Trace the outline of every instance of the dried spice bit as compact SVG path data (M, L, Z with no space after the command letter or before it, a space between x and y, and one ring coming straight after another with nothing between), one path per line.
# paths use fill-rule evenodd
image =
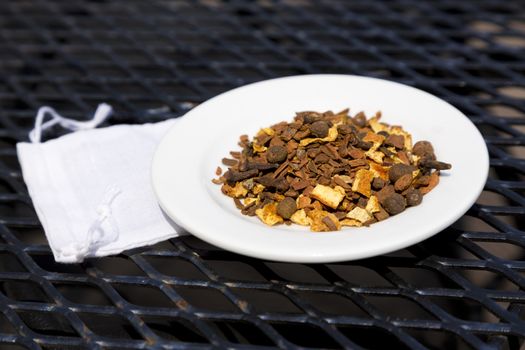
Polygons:
M261 184L255 184L253 188L252 187L252 192L254 195L258 195L260 193L264 191L265 188L266 187Z
M290 219L290 217L294 214L297 209L297 205L296 202L293 198L287 197L278 203L277 208L277 214L284 218L285 219Z
M258 198L248 198L250 197L243 199L243 204L245 207L245 209L251 206L251 205L255 205L259 200Z
M385 139L385 137L379 134L377 134L372 132L368 132L362 139L363 141L368 142L372 142L374 149L376 149L382 144Z
M321 138L325 138L328 134L329 126L327 122L323 121L320 120L315 122L310 125L310 133L316 137Z
M388 174L389 170L389 167L374 162L370 162L369 165L369 170L373 173L374 177L378 177L382 179L386 182L390 179Z
M296 200L297 207L298 209L302 209L306 207L310 206L311 202L311 198L303 195L301 193Z
M403 151L398 151L395 156L394 159L397 163L402 163L408 165L410 164L410 160L408 157L407 153Z
M395 193L395 191L394 186L390 185L388 185L384 187L379 191L375 193L379 201L383 206L384 204L385 199L394 193Z
M321 114L317 112L302 112L303 114L303 119L304 123L308 123L307 124L316 122L322 118L322 114Z
M288 154L287 150L284 146L276 145L277 146L272 146L267 150L266 157L268 163L280 163L284 162L287 158Z
M221 187L222 192L229 196L233 198L240 198L245 196L248 192L248 190L242 186L242 183L238 182L233 187L227 184L223 184L222 189Z
M356 159L361 159L365 158L365 153L361 150L356 148L352 148L348 150L348 154L351 158Z
M283 218L278 215L277 212L277 204L275 203L271 203L266 205L262 208L256 210L255 212L261 221L270 226L272 226L283 222Z
M400 164L395 164L390 168L389 173L389 178L392 183L394 183L400 178L404 175L408 174L412 174L412 171L415 169L411 166L407 165L399 163Z
M422 202L423 196L419 190L417 189L410 189L406 192L405 196L406 200L408 206L416 206L420 204Z
M383 153L385 156L390 157L396 156L396 153L393 152L393 150L383 146L381 146L380 148L379 146L379 151ZM391 146L390 148L392 148Z
M411 184L413 179L412 174L413 173L409 173L402 176L395 182L394 187L397 192L401 192L408 188Z
M329 231L337 231L338 229L338 227L334 221L327 215L322 220L323 223L328 227ZM336 221L339 223L339 220Z
M239 198L234 198L234 203L237 208L237 209L242 210L244 209L244 205L243 204Z
M355 128L348 124L341 124L340 126L339 124L337 128L339 133L343 135L351 134L354 132Z
M376 190L379 190L385 186L386 182L382 178L378 177L377 177L373 179L372 184L372 188Z
M310 226L312 222L312 221L306 214L306 213L304 209L298 209L290 218L290 220L294 223L305 226Z
M369 197L371 193L371 183L373 179L373 173L370 171L365 169L361 169L357 171L352 187L352 191L360 193L365 196Z
M372 148L373 144L372 142L367 142L362 140L358 140L358 141L355 146L359 148L364 150L368 150Z
M215 173L218 177L219 176L222 174L222 168L218 166L216 169Z
M243 187L250 191L254 188L255 185L254 180L253 178L246 180L242 182Z
M372 218L367 210L364 209L359 207L355 207L345 216L348 218L356 220L362 223L366 222Z
M438 185L439 181L439 173L437 172L433 172L430 176L428 185L425 187L420 187L420 190L423 195L428 193L429 192Z
M387 146L391 146L397 148L395 149L401 150L404 148L405 140L404 136L402 135L388 135L384 142Z
M359 227L363 225L362 224L360 221L353 219L349 219L347 218L340 221L341 226Z
M381 209L378 198L375 196L371 196L366 205L365 208L366 211L373 214L374 213L379 212Z
M316 209L307 213L307 215L311 220L311 230L317 232L336 231L340 229L340 225L339 221L335 215L323 210ZM328 218L334 226L330 225L333 227L335 226L335 229L333 229L326 224L325 218Z
M424 157L418 164L422 167L430 169L442 170L446 170L451 169L451 164L434 160Z
M379 212L375 213L374 214L375 219L378 221L382 221L386 219L390 216L382 207Z
M390 134L396 135L400 135L404 136L404 148L409 151L413 150L412 149L412 139L411 135L398 126L391 126L388 130Z
M435 159L435 155L433 147L431 143L427 141L419 141L414 144L412 151L412 153L420 157L428 156L432 159Z
M366 152L365 153L366 156L371 159L375 162L380 164L383 163L383 159L385 156L385 154L381 152L373 150L373 147Z
M287 197L290 197L295 198L299 196L299 192L296 191L290 188L291 189L289 189L283 194Z
M336 140L338 135L337 126L336 127L335 125L330 128L329 128L327 136L323 138L304 138L300 140L299 144L301 147L305 147L310 144L316 142L332 142Z
M258 175L258 170L254 169L242 172L229 169L224 175L224 177L228 183L234 183L250 178L254 177Z
M428 175L424 175L416 178L413 184L414 184L415 187L428 186L430 181L430 176Z
M309 196L318 200L322 203L333 209L336 209L345 196L345 191L341 186L336 186L332 189L331 187L319 184L317 184Z
M223 158L222 161L223 164L230 167L234 166L238 164L238 160L235 159Z
M376 116L377 117L372 117L368 122L372 130L377 133L384 131L388 132L389 128L389 127L387 124L379 122L379 120L380 118Z
M361 111L362 112L357 113L352 119L355 125L361 128L365 127L367 123L367 121L365 113Z
M289 187L289 183L283 178L275 179L268 176L264 176L256 179L254 180L258 183L269 189L273 189L280 192L285 192L287 191Z
M259 161L255 162L247 161L245 164L245 170L254 170L252 169L258 170L262 170L262 171L274 169L278 168L279 164L269 163L264 163Z
M401 195L397 193L393 193L384 200L382 204L383 204L384 209L391 215L395 215L400 213L405 210L406 206L406 203L405 198Z

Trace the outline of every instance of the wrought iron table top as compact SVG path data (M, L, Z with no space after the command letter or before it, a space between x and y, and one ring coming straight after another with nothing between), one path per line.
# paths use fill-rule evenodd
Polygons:
M298 347L392 349L519 349L524 338L525 268L524 240L525 191L525 7L522 1L348 1L272 0L246 1L206 0L198 1L18 0L0 5L0 349L168 349L192 347L241 348ZM480 128L490 150L490 177L479 200L462 219L432 239L394 253L366 260L329 264L286 264L248 258L218 249L192 237L179 238L112 257L93 259L74 265L55 264L24 185L15 152L15 143L26 139L38 106L50 105L66 116L86 120L100 101L112 104L117 112L106 124L154 122L176 117L214 95L247 83L274 77L310 73L336 73L366 75L398 81L431 92L459 108Z

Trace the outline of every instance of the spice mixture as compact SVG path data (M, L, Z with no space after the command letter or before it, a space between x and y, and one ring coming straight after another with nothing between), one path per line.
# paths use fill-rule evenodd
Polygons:
M281 122L270 127L261 129L252 140L246 135L241 135L239 145L243 150L230 152L232 158L223 158L222 163L229 168L225 173L218 167L216 173L218 178L211 181L221 186L222 192L233 199L237 208L245 215L256 216L267 225L286 224L293 223L310 227L311 231L337 231L343 226L366 226L402 212L408 207L419 205L424 195L438 185L440 171L450 169L452 165L437 161L431 142L418 140L413 146L411 135L399 126L393 126L380 122L381 112L368 120L363 111L350 118L348 109L335 114L330 111L322 113L308 111L296 113L293 122Z

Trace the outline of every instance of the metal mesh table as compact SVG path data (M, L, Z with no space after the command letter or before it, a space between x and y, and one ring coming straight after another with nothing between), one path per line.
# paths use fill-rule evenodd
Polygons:
M271 0L248 1L107 1L103 0L35 1L19 0L0 4L0 349L166 349L190 347L245 348L282 347L397 349L519 349L525 335L525 248L524 229L525 153L525 4L521 1L347 1ZM26 138L38 106L49 104L66 116L87 120L99 102L109 102L117 111L109 124L153 122L178 116L204 100L233 87L268 78L305 73L344 73L380 77L412 85L444 98L468 115L483 133L491 154L491 175L479 200L462 219L432 239L398 252L366 260L343 263L310 265L277 263L244 257L215 248L191 237L175 239L144 249L74 265L55 264L22 180L14 145Z

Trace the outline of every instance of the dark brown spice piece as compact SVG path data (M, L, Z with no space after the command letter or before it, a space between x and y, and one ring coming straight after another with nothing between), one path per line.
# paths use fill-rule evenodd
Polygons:
M342 134L343 135L351 134L353 133L353 129L351 125L346 124L342 124L337 126L338 133Z
M399 192L403 191L409 187L412 182L412 175L413 174L409 173L402 176L395 182L394 187L397 192Z
M294 140L299 141L308 136L310 132L309 130L303 130L305 131L300 131L296 132L294 136L293 137Z
M374 217L379 221L381 221L386 219L390 216L382 207L379 212L374 213Z
M357 141L356 147L360 148L364 150L369 150L372 146L373 145L372 142L368 142L360 140Z
M442 170L447 170L451 168L450 164L426 158L423 158L419 163L419 165L425 168L431 169Z
M256 162L247 162L245 165L246 170L254 170L252 169L261 170L267 170L274 169L278 168L279 164L270 163Z
M389 178L392 183L394 183L401 177L406 174L411 174L414 169L412 168L414 167L404 164L394 164L389 170Z
M234 166L238 164L238 160L235 159L223 158L222 161L223 164L230 167Z
M422 201L422 196L421 192L417 189L412 189L408 190L405 196L406 197L407 205L410 206L415 206L419 205Z
M397 157L405 164L410 164L410 161L406 153L407 152L402 151L398 151L397 153Z
M392 146L399 150L403 149L405 141L404 136L400 135L396 135L392 134L393 135L388 135L384 142L387 146Z
M414 144L412 151L412 153L420 157L427 156L428 156L432 159L435 159L435 156L433 147L431 143L427 141L419 141Z
M372 184L372 188L376 190L379 190L385 186L385 181L381 178L377 177L373 179Z
M337 231L337 227L333 221L332 221L330 217L326 216L321 221L327 226L330 231Z
M419 177L414 181L414 185L417 187L422 186L428 186L430 181L430 176L428 175L424 175Z
M367 123L366 116L364 113L365 112L359 112L358 114L354 116L353 121L357 126L361 128L365 127Z
M266 176L262 177L255 179L256 182L261 184L269 189L274 189L277 191L281 192L285 192L289 188L289 184L288 183L284 178L274 179L270 177Z
M317 121L313 123L312 123L310 127L310 133L314 136L319 138L323 138L327 136L328 134L329 127L326 121Z
M381 146L380 148L379 146L379 151L385 154L385 156L390 157L391 157L396 154L395 153L391 151L387 148L383 146Z
M291 187L295 190L297 191L305 188L309 186L309 182L305 180L296 179L291 183Z
M330 159L326 154L322 153L318 155L315 157L314 162L319 164L323 164L327 163Z
M280 137L276 136L274 136L271 140L269 145L270 147L275 146L281 146L286 147L285 143L284 142Z
M386 185L388 186L384 186L380 191L376 192L376 196L382 205L386 198L395 192L394 186L390 185Z
M272 146L267 150L266 157L268 163L281 163L286 160L288 154L286 148L282 146Z
M234 198L234 204L236 205L237 209L242 210L244 209L244 205L242 203L238 198Z
M398 214L404 210L406 206L406 202L404 197L401 195L397 193L393 193L384 200L382 204L384 208L390 215L394 215Z
M300 193L295 190L291 188L287 190L284 194L285 196L294 198L298 197L299 194Z
M218 177L219 176L222 174L222 168L219 167L219 165L216 169L215 173Z
M297 209L296 201L293 198L287 197L286 198L279 202L277 206L277 214L286 219L288 219L294 214Z
M363 151L355 148L352 148L348 150L348 154L354 159L361 159L365 157L365 155Z
M304 123L312 123L321 119L322 117L323 116L319 113L315 112L303 112L304 114L304 118L303 116Z
M242 172L235 171L230 169L224 175L225 179L230 183L233 183L247 179L258 175L258 170L254 169Z

